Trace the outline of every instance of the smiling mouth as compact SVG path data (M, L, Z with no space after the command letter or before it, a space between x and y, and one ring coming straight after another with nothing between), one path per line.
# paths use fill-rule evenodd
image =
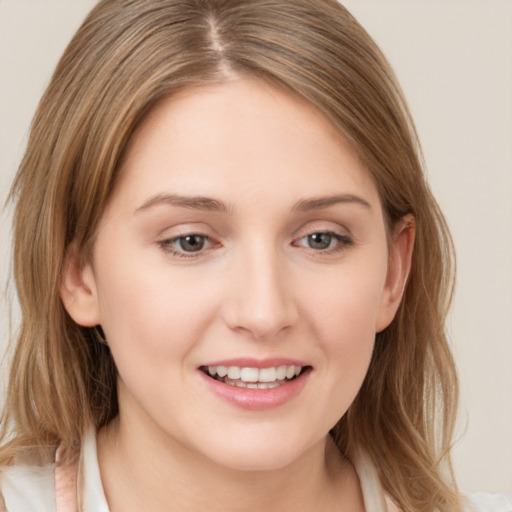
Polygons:
M230 366L204 366L200 368L206 375L215 380L231 386L250 389L274 389L294 380L307 370L310 366L281 365L283 366L261 368Z

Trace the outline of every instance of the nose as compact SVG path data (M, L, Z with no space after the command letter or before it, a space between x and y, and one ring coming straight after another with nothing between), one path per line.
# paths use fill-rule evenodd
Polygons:
M247 333L257 339L271 339L294 325L299 317L293 294L293 281L286 271L284 264L275 253L274 249L260 250L248 251L241 255L231 268L228 285L229 289L228 298L224 304L224 316L226 324L232 329L242 333Z

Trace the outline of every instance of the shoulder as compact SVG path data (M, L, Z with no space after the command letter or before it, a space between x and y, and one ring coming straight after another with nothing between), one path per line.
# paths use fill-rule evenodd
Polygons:
M0 511L15 512L46 512L55 510L54 471L54 464L42 467L30 466L15 466L4 468L0 471Z
M512 498L504 494L491 494L479 492L478 493L464 494L464 497L466 501L466 512L512 512Z

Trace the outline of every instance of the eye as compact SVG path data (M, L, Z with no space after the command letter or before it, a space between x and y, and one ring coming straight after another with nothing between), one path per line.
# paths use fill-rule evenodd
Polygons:
M333 240L336 240L331 233L314 233L306 237L308 246L314 249L323 250L330 248Z
M316 251L327 252L327 253L342 250L353 243L350 237L332 232L316 232L307 235L299 239L296 243L294 244L312 249Z
M180 249L186 252L197 252L203 249L206 243L206 237L201 235L196 234L192 234L177 238L176 242Z
M200 253L211 246L212 243L208 236L195 233L191 233L189 234L183 235L159 242L159 245L167 252L180 257L191 257L198 253Z

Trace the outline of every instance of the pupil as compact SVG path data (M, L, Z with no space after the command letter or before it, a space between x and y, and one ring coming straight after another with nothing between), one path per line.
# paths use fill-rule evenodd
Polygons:
M190 252L194 252L198 251L202 249L205 241L203 236L199 235L190 235L183 237L181 237L180 242L181 248L185 251Z
M331 234L323 233L318 233L308 236L311 249L312 248L319 249L326 249L330 246L332 238Z

